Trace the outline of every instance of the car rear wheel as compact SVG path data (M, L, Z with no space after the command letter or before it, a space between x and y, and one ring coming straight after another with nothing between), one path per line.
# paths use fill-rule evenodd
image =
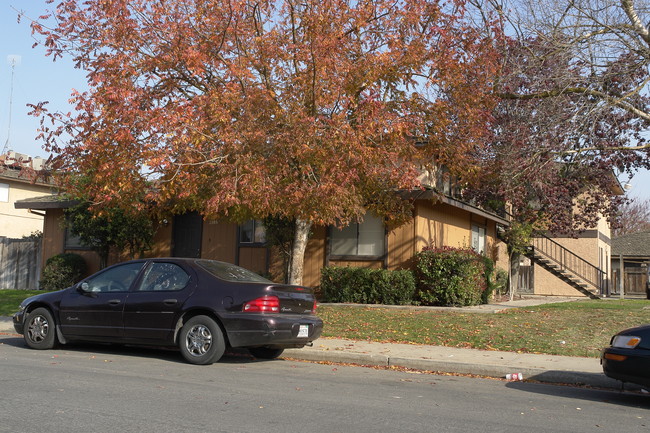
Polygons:
M179 344L180 350L184 358L192 364L203 365L211 364L219 360L223 355L225 351L225 342L223 334L218 324L210 317L202 315L193 317L186 322L181 329L179 337Z
M271 348L265 347L258 347L256 348L250 348L249 351L255 358L264 359L275 359L279 357L283 353L284 349Z
M55 325L52 315L48 309L40 307L42 308L36 308L27 315L25 323L24 338L27 345L34 349L44 350L53 348L56 344Z

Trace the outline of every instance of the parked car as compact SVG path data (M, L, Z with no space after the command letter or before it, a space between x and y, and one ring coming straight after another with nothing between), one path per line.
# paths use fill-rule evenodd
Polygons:
M185 359L194 364L210 364L219 360L227 348L247 348L254 357L270 359L280 356L285 348L299 348L309 344L321 335L323 323L315 314L316 302L313 292L307 287L277 284L243 268L227 263L201 259L158 258L125 262L105 269L64 290L36 295L23 301L13 319L14 329L23 336L28 346L35 349L50 349L56 345L76 341L123 343L142 345L177 346Z
M644 386L650 387L650 325L646 325L625 330L620 332L612 337L609 347L602 350L601 355L601 363L606 376L625 382L629 382Z

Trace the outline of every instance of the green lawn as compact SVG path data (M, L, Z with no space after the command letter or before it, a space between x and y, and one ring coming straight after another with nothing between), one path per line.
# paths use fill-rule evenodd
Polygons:
M30 290L32 291L20 290L0 290L0 316L8 316L18 311L18 307L21 301L26 298L35 294L44 293L44 291Z
M650 322L650 305L650 301L627 300L621 301L599 300L586 300L575 302L548 304L526 309L515 309L496 314L463 313L448 311L429 311L359 307L325 306L319 308L318 313L325 323L323 336L350 339L418 344L424 344L531 353L540 353L560 355L597 357L601 348L609 344L611 336L620 330Z
M650 300L585 300L574 302L548 304L529 308L509 310L499 314L463 313L451 311L392 309L377 307L320 306L317 313L325 323L323 337L329 337L386 342L439 345L482 349L576 356L598 357L600 349L608 344L612 335L625 328L650 323ZM0 315L8 316L17 311L21 299L43 291L0 290Z

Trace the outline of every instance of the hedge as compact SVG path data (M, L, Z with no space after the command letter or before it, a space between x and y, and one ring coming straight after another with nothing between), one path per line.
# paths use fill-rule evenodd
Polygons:
M412 272L407 270L392 271L381 269L369 269L353 267L324 267L321 273L321 291L324 302L399 305L407 305L412 304L415 293L415 281Z

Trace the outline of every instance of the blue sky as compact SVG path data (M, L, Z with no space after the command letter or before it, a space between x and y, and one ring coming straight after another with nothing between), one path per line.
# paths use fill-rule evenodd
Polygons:
M42 101L49 101L49 110L69 112L73 107L67 102L74 88L81 91L86 90L85 72L75 69L70 59L59 59L55 62L45 56L45 49L40 46L32 48L34 42L28 20L23 19L19 25L16 21L17 14L14 9L23 9L27 15L35 18L44 13L47 7L45 0L0 0L0 151L8 141L8 147L12 150L32 156L48 157L40 142L35 140L40 120L29 115L27 104ZM636 175L631 181L632 187L628 193L632 197L643 199L650 199L650 172L645 171ZM20 63L14 67L13 98L10 98L12 69L8 56L20 56ZM10 117L10 99L12 100ZM620 179L625 182L627 177Z
M19 25L17 21L17 14L12 7L25 10L30 16L37 17L46 10L45 0L0 0L0 150L5 147L9 137L8 146L11 150L33 156L48 157L41 144L35 140L40 120L28 115L30 110L26 104L49 100L49 109L68 112L72 109L68 101L73 88L81 90L86 88L85 75L82 71L74 69L71 61L59 59L55 62L45 56L45 51L43 47L32 48L34 41L28 21L23 19ZM20 63L14 67L13 98L10 98L11 88L11 67L7 56L20 55ZM10 116L10 99L12 99Z

